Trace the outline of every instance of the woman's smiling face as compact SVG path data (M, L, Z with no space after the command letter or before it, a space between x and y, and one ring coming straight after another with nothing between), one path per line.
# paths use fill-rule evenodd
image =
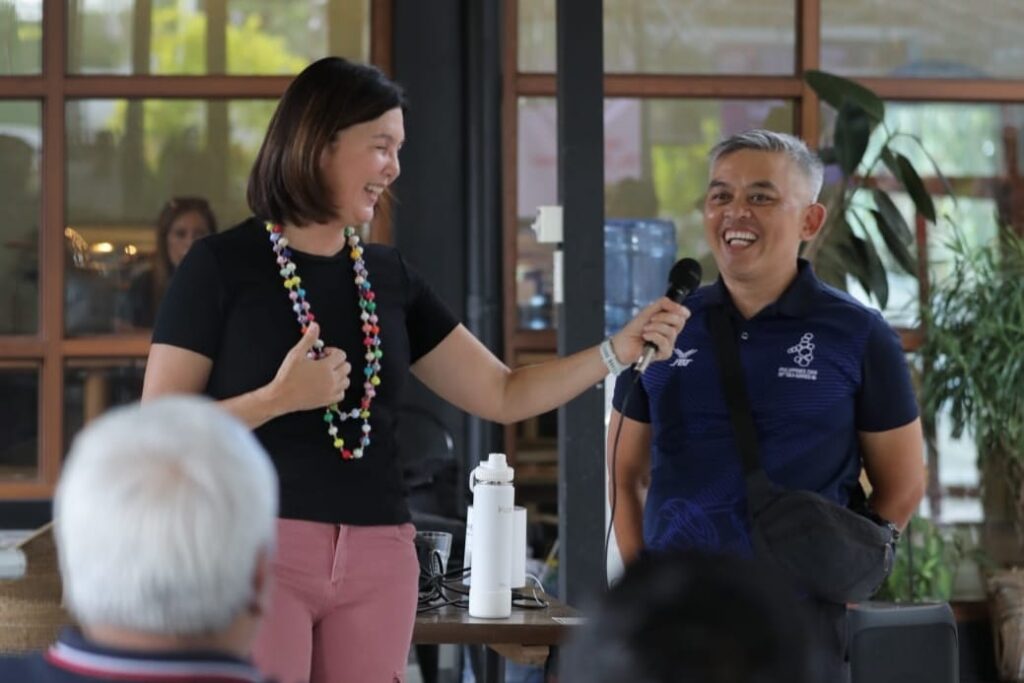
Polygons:
M401 108L393 108L375 119L340 130L321 154L320 165L321 176L340 220L346 225L358 225L372 221L377 203L386 189L400 174L399 152L404 142L404 118Z

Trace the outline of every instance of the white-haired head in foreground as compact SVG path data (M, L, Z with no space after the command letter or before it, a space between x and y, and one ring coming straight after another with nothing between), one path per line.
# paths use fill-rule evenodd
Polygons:
M255 581L258 563L272 550L277 510L277 479L267 454L243 424L220 410L212 402L196 397L172 397L115 409L90 424L75 438L54 499L55 529L66 603L82 626L101 626L156 634L197 635L221 631L262 599Z

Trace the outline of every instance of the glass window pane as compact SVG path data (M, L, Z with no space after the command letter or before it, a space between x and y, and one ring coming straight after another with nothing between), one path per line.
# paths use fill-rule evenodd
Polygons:
M979 490L981 483L977 465L978 457L977 448L972 435L967 430L958 438L952 437L952 419L947 405L936 415L934 433L930 436L926 434L928 467L938 473L938 496L934 499L931 490L922 501L917 513L941 523L974 523L983 521L983 513ZM905 354L919 400L923 362L919 353L912 352Z
M725 3L666 0L659 2L638 2L634 0L604 0L604 70L609 73L764 74L790 74L794 72L795 40L795 3L791 0L731 0ZM556 63L556 3L545 0L519 0L519 71L532 72L554 72Z
M36 479L38 472L38 435L39 373L35 367L0 367L0 405L4 405L4 420L0 421L0 481L15 481Z
M137 401L141 395L145 366L145 360L75 359L68 361L65 368L64 419L64 453L68 452L72 439L85 424L112 408Z
M702 260L707 282L716 271L704 238L701 207L707 180L707 151L723 137L749 128L764 127L791 133L793 117L792 103L782 101L717 100L607 99L604 104L605 214L608 219L644 219L645 227L629 231L626 261L606 258L606 271L621 273L606 279L606 298L621 309L606 314L611 325L614 315L628 319L632 310L663 294L666 271L643 261L659 249L671 248L658 263L671 263L682 255ZM518 164L517 183L518 249L516 273L520 328L545 329L555 325L551 296L553 245L538 244L531 229L537 206L557 203L557 129L555 100L548 98L520 98L518 114ZM606 250L615 251L615 229L606 229ZM608 285L615 282L626 289L613 292Z
M793 112L791 103L783 101L705 100L654 100L620 99L606 101L605 211L606 277L605 282L606 332L613 333L643 307L664 293L669 270L677 258L690 257L702 262L705 283L717 278L717 269L705 238L702 206L708 178L707 154L715 143L729 135L753 128L767 128L783 132L792 132ZM609 248L617 243L626 248L616 255Z
M548 329L555 327L556 315L553 303L553 257L555 245L538 242L531 227L538 206L557 204L557 125L555 100L551 98L520 98L518 105L517 194L517 225L516 294L519 328L530 330Z
M41 106L38 101L0 101L0 334L33 334L37 331L39 274L38 261L38 239L40 220L40 194Z
M74 0L68 4L69 19L68 71L72 73L159 74L295 74L314 59L329 55L338 55L366 62L369 58L370 26L370 0L296 0L285 4L274 0L223 0L213 3L183 3L172 0Z
M172 240L180 232L186 248L192 239L208 232L205 205L209 206L220 229L232 226L249 215L244 193L249 172L276 102L272 100L219 100L154 99L148 100L76 100L67 105L67 191L65 327L69 337L150 327L167 278L185 253ZM171 237L157 245L156 219L165 206L171 219L164 227Z
M518 70L524 72L538 72L553 73L556 69L557 30L556 25L556 3L545 0L518 0L517 5L518 21L517 32L518 54Z
M863 237L867 236L874 245L888 276L888 299L885 309L880 309L887 322L896 327L913 328L918 324L920 316L919 285L918 279L905 272L898 264L885 245L884 240L870 211L877 206L870 198L863 196L858 200L861 205L852 209L851 214L856 215L859 220L853 221L852 228L856 235ZM906 219L909 226L914 226L914 206L906 192L890 191L890 196L897 207ZM879 308L878 302L871 299L857 280L848 276L847 281L847 290L855 298L875 308ZM907 246L910 253L916 257L918 251L916 242Z
M0 0L0 75L21 75L41 73L42 55L41 51L42 37L42 0Z
M944 78L972 78L977 77L1024 78L1024 3L1013 1L988 2L980 4L944 2L929 0L821 0L821 63L823 69L847 75Z
M971 434L966 432L956 439L951 434L952 422L947 409L936 418L936 447L939 457L939 484L945 489L951 488L955 491L970 492L978 491L980 484L977 447ZM941 520L945 522L980 522L984 518L980 497L961 495L956 496L944 495L942 501Z
M886 127L897 135L890 146L908 157L933 193L944 194L945 190L932 165L931 156L956 193L956 200L947 196L935 197L939 223L928 229L928 257L933 276L941 277L947 272L949 255L945 245L952 225L957 225L974 243L983 244L995 239L998 221L1024 232L1024 185L1020 182L1024 109L1023 105L890 102L886 104ZM912 327L919 319L919 283L893 263L870 219L868 233L874 240L890 275L890 301L883 313L892 324ZM893 192L893 199L910 225L914 225L913 204L905 193ZM885 132L878 128L865 155L867 161L875 159ZM830 146L833 112L825 110L822 143ZM895 182L880 163L872 172L890 184ZM849 293L870 304L861 288L851 280ZM826 174L826 180L839 172L831 167ZM874 207L871 199L864 197L867 208Z

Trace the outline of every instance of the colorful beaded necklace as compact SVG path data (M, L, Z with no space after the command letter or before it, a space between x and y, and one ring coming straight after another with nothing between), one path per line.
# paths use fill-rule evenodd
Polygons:
M336 402L326 408L323 418L333 445L345 460L362 458L371 441L370 408L381 380L380 373L382 356L379 321L376 311L375 297L363 257L359 239L354 228L346 227L344 233L353 263L354 279L359 298L361 329L364 334L363 344L365 348L364 393L358 408L342 412ZM301 279L296 273L297 266L291 258L292 253L281 226L267 221L266 226L281 276L302 334L306 333L308 324L314 321L315 317L306 296L306 290L301 287ZM345 442L334 422L336 416L341 422L358 418L362 420L361 435L358 447L351 449L345 448ZM312 358L322 358L324 342L319 338L310 354Z

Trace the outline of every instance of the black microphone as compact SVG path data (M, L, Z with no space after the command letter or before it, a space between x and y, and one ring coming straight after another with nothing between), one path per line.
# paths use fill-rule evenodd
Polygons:
M702 275L702 268L699 262L691 258L685 258L676 262L669 273L666 296L673 301L681 304L691 292L699 287ZM638 373L644 373L657 351L657 347L647 340L644 344L644 351L635 368Z

